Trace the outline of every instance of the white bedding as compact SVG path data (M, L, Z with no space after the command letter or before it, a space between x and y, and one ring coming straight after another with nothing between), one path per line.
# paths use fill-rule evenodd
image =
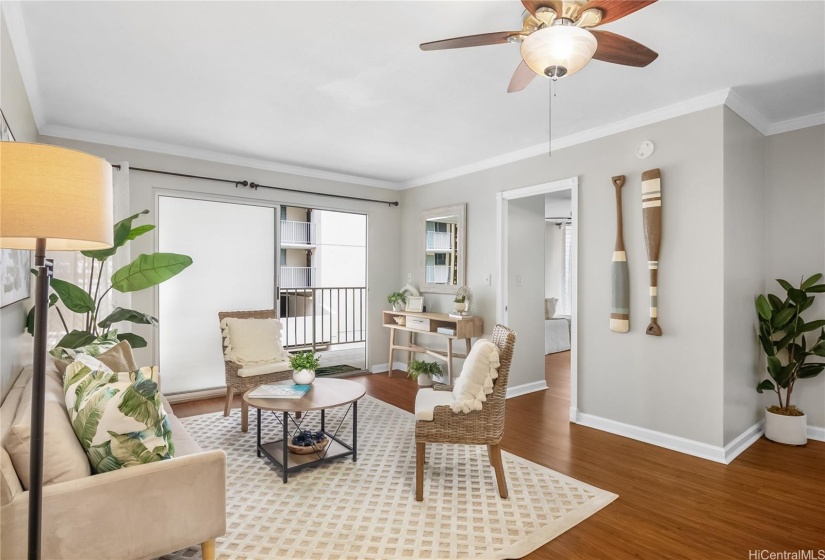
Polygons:
M545 354L560 352L570 350L570 326L569 317L557 317L545 321Z

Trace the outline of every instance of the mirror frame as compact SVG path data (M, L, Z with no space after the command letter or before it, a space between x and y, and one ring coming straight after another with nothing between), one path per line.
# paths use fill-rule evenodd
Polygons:
M466 261L466 204L462 203L422 211L420 219L420 233L418 249L425 248L425 262L417 261L420 268L420 292L427 293L455 294L459 287L466 285L465 275ZM450 215L457 216L458 231L456 253L457 275L457 285L447 285L426 283L426 222L431 218Z

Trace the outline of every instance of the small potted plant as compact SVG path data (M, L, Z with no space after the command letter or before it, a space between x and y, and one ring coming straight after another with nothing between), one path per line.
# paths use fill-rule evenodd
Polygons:
M466 295L457 295L454 300L454 311L457 313L463 313L466 309Z
M319 357L310 351L296 352L290 359L290 365L293 370L293 380L295 384L305 385L310 384L315 380L315 371L321 363Z
M427 387L432 385L433 376L442 374L441 366L438 363L434 362L421 361L413 359L408 366L408 377L417 380L419 386Z
M394 312L402 311L403 309L402 305L406 302L406 296L404 292L393 292L387 297L388 301L392 306Z
M767 356L767 371L770 377L760 382L756 389L760 393L766 390L775 391L779 403L766 408L765 435L769 440L792 445L804 445L807 441L807 418L803 412L790 402L797 380L814 378L825 369L825 363L805 363L810 356L825 357L825 320L804 321L801 314L813 305L815 294L825 292L825 284L817 284L823 274L816 274L802 281L798 289L782 279L776 280L786 292L786 297L781 298L773 294L757 296L756 306L759 323L759 338L762 347ZM820 330L818 339L809 342L804 333Z

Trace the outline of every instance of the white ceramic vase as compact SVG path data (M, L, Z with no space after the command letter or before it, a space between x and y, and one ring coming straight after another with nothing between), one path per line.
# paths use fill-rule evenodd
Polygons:
M428 374L419 374L417 377L418 386L423 387L429 387L433 384L431 376Z
M399 301L400 302L394 302L392 305L393 311L398 312L403 311L403 303Z
M312 383L315 379L316 375L314 370L293 370L293 380L295 384L303 385L307 385Z
M807 442L807 416L788 416L776 414L771 412L766 409L765 416L765 436L769 439L776 442L791 445L805 445Z
M454 302L454 311L457 313L463 313L466 309L466 302Z

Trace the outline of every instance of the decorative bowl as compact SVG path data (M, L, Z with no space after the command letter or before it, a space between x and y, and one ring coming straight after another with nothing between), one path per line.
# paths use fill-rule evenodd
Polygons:
M330 442L330 438L323 436L322 440L313 442L312 445L300 445L294 444L292 439L288 440L287 443L288 450L292 453L300 455L304 455L323 451L327 447Z

